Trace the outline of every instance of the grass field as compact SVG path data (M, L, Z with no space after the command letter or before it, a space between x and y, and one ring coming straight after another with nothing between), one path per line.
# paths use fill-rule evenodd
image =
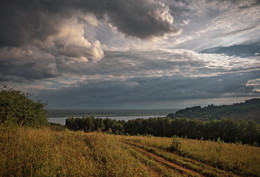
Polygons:
M260 176L260 148L246 145L226 143L222 142L218 142L199 140L195 140L180 138L172 138L132 136L121 136L121 140L133 146L136 146L151 152L180 165L191 169L207 176L225 176L228 172L230 176L234 175L251 176Z
M260 172L260 148L250 146L198 140L194 140L175 138L175 144L171 138L120 136L97 133L72 132L67 130L63 131L55 131L48 128L37 129L22 127L8 127L0 126L0 176L4 177L9 176L15 176L19 177L28 176L45 177L72 176L105 176L112 177L116 176L120 177L127 176L131 177L138 176L150 177L151 176L216 176L259 176Z

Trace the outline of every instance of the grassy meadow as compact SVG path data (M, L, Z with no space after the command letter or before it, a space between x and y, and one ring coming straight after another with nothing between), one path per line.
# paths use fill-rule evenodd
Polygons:
M48 128L36 129L25 127L7 127L0 126L0 176L4 177L11 176L21 177L28 176L44 176L48 177L69 176L109 176L113 177L116 176L120 177L125 176L133 177L145 176L149 177L152 173L148 167L135 157L132 154L126 147L122 146L120 142L115 138L101 133L88 133L68 131L67 130L58 132ZM179 176L178 173L170 175L173 176Z
M215 141L195 140L175 137L175 138L156 137L134 136L121 136L122 140L132 144L133 145L141 147L158 155L166 158L182 165L190 165L192 166L198 162L202 162L202 164L208 164L221 170L228 171L238 175L249 176L260 176L260 148L252 146L230 143L224 143L223 141L213 142ZM199 163L198 167L194 167L194 171L198 170L202 172L202 174L205 167ZM218 172L213 174L213 176L218 176ZM196 160L191 162L190 159ZM182 157L186 158L188 159L183 159ZM205 172L206 175L210 175Z
M146 177L155 176L232 176L259 176L260 172L260 148L251 146L236 144L226 144L228 143L186 139L178 138L168 138L112 135L100 133L91 133L75 132L67 130L61 131L55 131L49 128L41 128L37 129L26 127L8 127L0 126L0 176L4 177L13 176L21 177L28 176L44 177L73 176L97 176L120 177L125 176L133 177L142 176Z

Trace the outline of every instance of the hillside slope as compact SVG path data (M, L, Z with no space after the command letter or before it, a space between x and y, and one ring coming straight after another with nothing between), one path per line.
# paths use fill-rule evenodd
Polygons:
M197 106L187 108L179 110L177 112L166 115L171 118L185 117L192 118L196 118L206 120L217 119L226 118L230 118L240 120L247 120L252 119L258 122L260 122L260 99L258 98L253 98L255 99L246 100L246 101L242 103L238 103L231 105L220 105L222 106L209 105L205 107Z
M94 177L106 176L107 177L121 176L128 177L182 177L193 176L202 177L206 176L215 177L259 176L260 172L259 166L260 160L260 148L246 145L229 143L199 140L195 140L173 137L175 138L155 137L113 135L102 133L85 133L81 131L73 132L68 130L56 131L46 127L37 129L28 127L0 125L0 177L16 176L19 177L28 176L41 177L58 176L63 177L67 176Z

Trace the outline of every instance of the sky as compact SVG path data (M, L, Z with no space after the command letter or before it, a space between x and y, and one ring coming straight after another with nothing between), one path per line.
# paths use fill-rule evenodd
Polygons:
M182 108L195 105L222 104L231 104L260 96L260 0L111 0L5 0L0 7L0 84L30 93L36 98L47 104L47 108L91 108L108 109L112 108L135 109L151 109Z

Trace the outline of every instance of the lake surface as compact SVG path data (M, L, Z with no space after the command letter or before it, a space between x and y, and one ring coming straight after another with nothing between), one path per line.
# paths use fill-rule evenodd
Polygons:
M125 121L134 119L141 118L145 119L157 117L166 117L166 115L148 115L144 116L112 116L114 117L106 116L99 116L95 118L101 118L103 119L108 118L118 120L125 120ZM48 117L48 121L52 123L57 123L63 125L65 125L65 119L69 118L67 117Z

